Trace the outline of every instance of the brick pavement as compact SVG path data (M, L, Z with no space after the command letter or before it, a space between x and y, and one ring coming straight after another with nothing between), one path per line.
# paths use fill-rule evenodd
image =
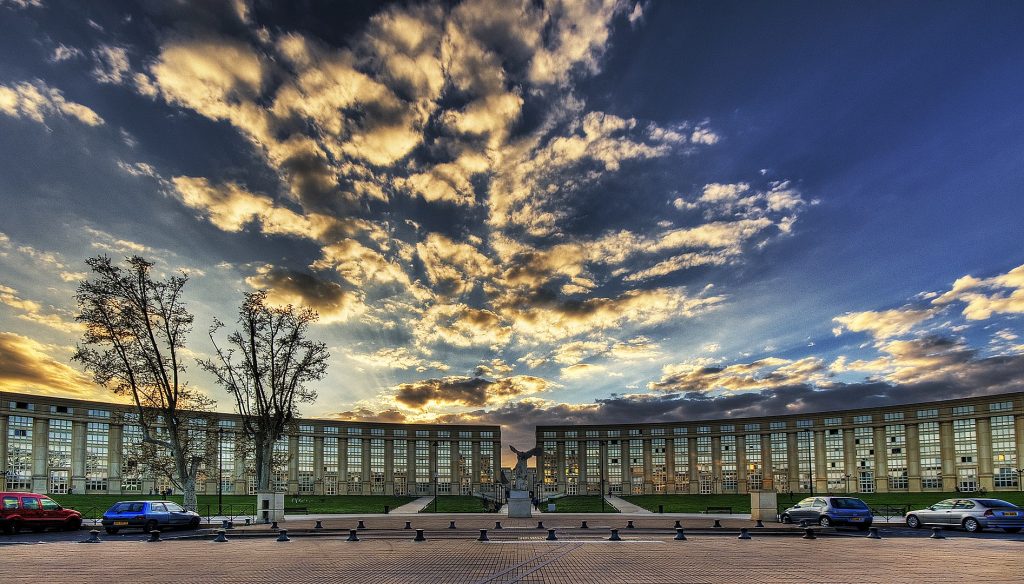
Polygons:
M811 541L794 538L758 538L742 542L731 537L695 536L685 542L626 534L626 542L586 541L513 541L482 543L470 540L435 539L418 543L408 540L374 539L371 531L358 542L348 542L340 537L297 538L285 544L268 539L239 539L222 544L203 540L166 541L161 543L107 542L97 545L58 543L42 546L20 545L0 547L0 570L6 584L48 581L162 583L272 582L433 583L505 584L518 583L590 584L642 582L646 584L761 582L794 582L919 583L925 573L929 582L1018 582L1021 540L945 539L909 538L873 540L862 538L821 538Z

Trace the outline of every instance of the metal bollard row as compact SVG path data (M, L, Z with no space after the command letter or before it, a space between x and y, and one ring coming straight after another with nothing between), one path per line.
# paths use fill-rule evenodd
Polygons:
M549 541L557 541L556 532L555 534L555 529L548 529L548 534L546 540Z
M226 529L220 529L217 531L217 535L212 542L219 543L228 542L228 539L226 537Z
M487 533L487 529L480 529L480 534L478 540L479 541L489 541L489 539Z
M422 529L416 529L416 534L413 540L418 542L421 541L426 541L426 539L424 535L424 530Z
M676 527L676 534L674 538L674 540L681 541L686 541L687 539L685 535L684 530L682 527L678 527L677 529Z
M816 539L814 529L810 528L805 528L805 532L803 536L802 535L802 539L806 539L811 540Z
M741 528L740 533L737 539L742 540L749 540L752 538L751 537L747 528Z
M633 520L628 520L627 523L626 528L629 529L635 529L634 523Z
M162 541L161 538L161 532L158 530L153 530L149 532L150 538L147 542L158 542Z
M588 524L586 520L582 520L580 528L583 529L587 529L589 528Z
M619 535L619 530L617 529L611 529L611 534L609 538L607 539L610 541L621 541L621 537Z
M449 523L448 529L456 529L456 522L455 520L451 520Z
M411 521L406 521L404 526L403 529L408 530L412 529Z
M102 543L99 537L99 530L90 530L89 533L90 535L88 539L82 541L81 543Z
M357 530L355 529L350 529L349 531L349 535L346 541L355 542L360 541L357 534Z
M874 539L881 539L881 536L879 534L879 528L875 527L870 527L868 531L867 538Z
M315 523L314 529L323 529L322 521L321 520L317 520Z
M366 527L363 520L359 520L358 522L357 529L366 529Z
M287 542L291 541L288 535L288 529L280 529L278 537L276 540L278 542Z
M496 520L494 529L503 529L503 528L500 521L497 521Z

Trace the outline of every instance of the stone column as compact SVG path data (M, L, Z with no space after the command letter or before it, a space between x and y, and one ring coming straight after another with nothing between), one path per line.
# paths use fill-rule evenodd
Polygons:
M908 492L921 492L921 487L920 445L919 442L919 430L917 424L906 424L906 451L908 479Z
M724 485L722 467L721 442L720 436L716 435L711 438L712 474L712 489L713 493L724 493Z
M1016 452L1016 466L1018 470L1024 468L1024 415L1018 414L1015 416ZM1024 475L1018 475L1018 489L1022 488L1020 483L1024 483Z
M324 495L324 457L323 452L324 438L321 436L314 436L314 458L313 462L314 476L314 495ZM389 450L386 454L386 460L390 461L391 454ZM386 468L390 469L390 465ZM390 446L390 441L387 442Z
M235 458L233 476L234 490L234 494L248 495L248 485L246 469L247 467L247 461L246 454L242 446L242 442L247 440L242 432L229 431L233 433L234 453ZM254 453L249 453L249 457L254 457Z
M110 424L108 435L108 477L107 494L121 494L122 484L123 458L123 425L119 424Z
M666 436L665 446L666 468L666 481L665 492L668 494L675 494L675 457L674 436L670 434Z
M73 421L72 426L72 443L71 447L72 469L72 473L71 486L76 494L83 494L86 492L85 487L86 479L85 481L86 441L86 433L87 427L85 422Z
M873 427L873 436L875 455L875 474L876 492L881 493L885 493L889 492L888 485L888 471L887 462L889 446L886 437L884 426Z
M825 449L825 441L824 430L813 430L813 476L816 493L824 493L828 492L828 472Z
M642 446L644 482L643 491L646 494L650 494L654 493L652 455L652 442L650 438L644 438Z
M745 443L745 435L737 435L735 440L737 472L737 493L742 494L748 493L748 473L746 452Z
M48 490L48 437L49 419L36 417L33 419L32 438L32 491L38 493L46 493Z
M857 466L857 456L854 429L847 428L843 430L844 458L845 475L850 475L847 479L844 475L845 487L847 493L855 493L859 492L859 470Z
M993 460L991 422L989 418L984 418L978 417L976 421L977 453L978 459L978 469L979 487L986 490L990 491L994 490L993 471Z
M338 488L338 494L348 494L348 450L347 445L348 439L339 433L338 447L339 449L339 465ZM414 458L410 460L410 468L415 468L415 461ZM412 451L413 441L409 441L410 447L410 451Z
M565 443L564 439L556 442L556 450L554 476L556 483L557 489L556 493L564 494L566 486L565 459L566 455Z
M940 450L942 454L942 477L943 491L948 492L954 491L957 484L957 466L955 458L954 436L952 421L940 421Z
M287 435L288 445L288 474L287 493L293 495L298 493L298 435Z

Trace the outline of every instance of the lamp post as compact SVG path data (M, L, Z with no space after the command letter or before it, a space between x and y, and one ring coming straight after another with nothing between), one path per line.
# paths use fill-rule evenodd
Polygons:
M1024 468L1020 468L1022 469L1017 469L1018 477L1018 483L1019 491L1024 491Z
M846 473L843 475L845 480L846 486L846 493L848 494L851 492L850 487L850 480L852 475L850 473Z
M218 496L218 516L223 516L222 506L223 500L223 458L222 454L223 440L223 429L222 427L218 429L218 490L217 488Z
M435 472L433 476L434 481L434 499L433 501L434 513L437 513L437 508L438 486L438 482L440 475L438 472Z

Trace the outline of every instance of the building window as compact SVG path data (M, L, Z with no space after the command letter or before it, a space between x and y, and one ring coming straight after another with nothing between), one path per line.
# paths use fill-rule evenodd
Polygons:
M958 488L959 492L973 492L978 490L978 484L977 471L976 467L961 467L957 469L958 483Z
M789 463L787 434L783 432L769 434L774 488L777 492L790 492L789 477Z
M786 427L786 422L784 421L774 421L769 424L770 429L774 430L781 429L785 429Z
M873 429L869 427L856 427L854 431L854 438L855 452L857 463L858 491L862 493L875 493L874 471L875 457Z
M89 422L87 426L85 478L86 482L85 486L86 492L106 492L108 479L109 445L109 424L103 423Z
M888 486L891 491L907 490L909 485L907 466L906 437L905 425L901 424L885 425L885 435L887 454Z
M347 493L352 494L363 494L363 469L362 465L363 459L363 440L360 438L348 438L347 443L347 460L346 471Z
M566 495L577 495L579 487L580 462L578 448L578 442L574 441L565 442L565 448L564 467L566 482Z
M762 444L761 435L757 434L750 434L745 436L744 446L747 469L747 486L748 490L759 490L763 488Z
M824 432L825 460L828 492L849 492L850 486L847 479L845 464L844 438L842 429L829 429Z
M883 417L885 422L889 422L902 421L904 418L904 414L901 412L889 412L885 413Z
M543 467L542 484L544 493L558 493L557 443L554 441L544 441L542 444L543 453L541 462Z
M48 447L47 451L48 457L47 464L49 471L49 492L53 494L66 494L69 486L71 466L72 431L72 420L56 419L50 419L49 426Z
M724 424L719 426L719 431L722 433L728 433L735 432L735 425L733 424Z
M1016 445L1014 416L1010 415L1003 415L990 418L991 430L991 437L993 457L994 487L1010 487L1017 488L1019 484L1016 472L1018 458Z
M675 489L676 493L684 493L688 492L689 486L689 463L688 442L688 438L675 438L673 441L673 466Z
M310 495L314 493L315 470L314 465L314 438L310 435L300 435L298 438L297 463L298 479L298 494Z
M677 427L673 428L673 434L680 435L684 435L688 433L688 429L685 427Z
M429 441L425 440L416 440L414 445L415 463L416 491L417 495L426 495L431 493L431 483L430 452Z
M1005 401L1003 402L998 402L989 404L989 411L993 412L1004 411L1009 411L1013 409L1013 401Z
M972 418L968 419L953 420L955 458L954 463L957 465L975 465L977 462L977 443L975 419Z
M622 448L619 440L609 440L607 444L606 463L606 469L608 480L608 490L609 494L622 494L622 460L621 456Z
M370 490L371 494L384 494L385 490L385 442L383 438L371 438L369 441L370 467Z
M837 425L842 425L842 417L830 417L824 419L824 424L828 426Z
M110 411L106 410L90 409L86 411L89 418L110 418Z
M392 446L392 470L394 494L398 496L408 495L408 444L406 440L402 439L394 439Z
M651 440L651 464L653 489L655 493L664 493L666 489L667 476L666 455L666 438L655 438Z
M288 484L288 465L290 458L288 436L283 436L274 443L271 479L271 490L278 492L286 492Z
M797 458L799 473L800 490L809 492L813 489L815 458L813 433L809 430L805 430L797 433Z
M810 428L812 425L812 420L798 420L796 423L796 427L801 428Z
M720 442L721 454L722 484L722 492L727 493L736 493L738 488L737 469L736 435L723 435Z
M644 463L643 440L630 440L628 442L631 494L643 494L644 490Z
M865 415L859 415L853 417L853 424L870 424L873 420L873 416L869 414Z
M715 492L716 488L717 478L713 474L713 460L711 436L707 435L697 436L696 449L698 480L698 492L701 494L711 494Z
M437 479L437 492L440 494L451 494L452 465L452 442L448 441L439 441L437 444L437 467L436 471ZM439 430L439 437L442 433Z
M923 409L917 411L916 416L919 419L925 419L938 417L938 409Z
M32 444L33 418L22 416L9 416L8 421L8 428L6 462L6 490L15 491L30 491L32 474Z
M953 407L951 410L951 415L956 416L971 415L975 413L975 408L972 404L967 406L963 406Z
M323 487L325 495L338 495L339 470L339 438L330 436L324 438L323 443Z
M753 423L749 424L745 424L743 429L747 432L755 432L760 431L760 424L756 423Z
M602 480L601 473L602 470L600 442L596 440L591 440L586 442L585 458L586 488L588 494L601 494L601 484Z
M942 470L940 428L938 422L924 422L918 424L919 444L919 450L922 490L932 489L937 490L942 489Z

